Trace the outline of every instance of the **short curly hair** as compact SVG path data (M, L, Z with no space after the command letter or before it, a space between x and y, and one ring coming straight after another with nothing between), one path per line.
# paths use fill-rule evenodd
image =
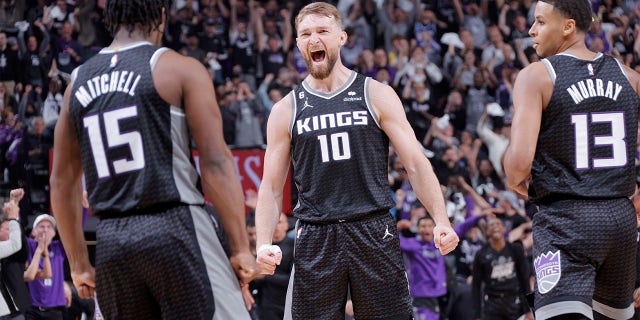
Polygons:
M140 28L145 36L149 36L152 30L157 29L162 22L162 8L166 7L165 0L138 0L134 1L128 0L107 0L105 11L105 25L112 35L115 35L122 26L131 34L136 28Z
M584 32L588 31L593 20L593 14L590 0L539 0L552 5L554 9L561 13L564 17L575 20L576 24L576 28L580 31Z

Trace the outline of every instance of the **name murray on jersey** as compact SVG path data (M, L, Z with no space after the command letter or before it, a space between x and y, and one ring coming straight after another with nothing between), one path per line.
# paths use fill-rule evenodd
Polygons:
M302 119L296 121L297 133L299 135L305 133L331 128L360 125L368 125L368 111L353 111L351 112L342 112L325 114L317 116L313 116Z
M75 98L81 103L83 107L87 107L94 99L104 94L116 92L121 92L129 94L131 96L135 96L135 90L142 76L129 71L113 71L113 72L100 75L90 79L83 85L79 86L75 93Z
M616 101L623 88L623 86L612 81L606 81L606 87L605 82L601 79L585 79L574 84L567 88L567 90L575 103L578 104L586 99L594 97L605 97Z

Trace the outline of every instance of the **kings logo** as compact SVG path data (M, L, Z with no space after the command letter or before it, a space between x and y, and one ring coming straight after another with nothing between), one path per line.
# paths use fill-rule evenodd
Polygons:
M560 250L553 252L549 251L540 255L534 259L534 264L538 286L538 290L542 295L548 292L559 282L561 275L561 267Z

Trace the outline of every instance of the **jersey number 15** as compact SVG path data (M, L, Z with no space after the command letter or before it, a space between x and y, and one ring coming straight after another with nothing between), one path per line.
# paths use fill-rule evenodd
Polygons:
M106 154L104 140L102 136L101 129L102 124L104 124L107 146L111 148L126 145L129 147L131 154L131 159L115 159L111 161L115 174L118 174L141 169L145 167L145 161L142 138L139 132L135 131L123 133L120 130L119 120L135 117L137 116L137 105L123 108L106 112L100 118L100 114L96 114L83 118L84 127L87 128L91 148L97 172L99 178L110 177L109 162Z

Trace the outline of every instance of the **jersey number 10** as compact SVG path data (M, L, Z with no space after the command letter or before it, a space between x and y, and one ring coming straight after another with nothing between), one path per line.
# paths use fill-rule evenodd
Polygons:
M350 159L351 157L351 153L349 140L349 136L347 132L341 132L339 133L331 134L328 139L327 135L321 135L317 137L320 142L321 152L322 158L322 162L328 162L332 159L335 161ZM329 151L329 150L331 150L331 155ZM329 141L330 143L330 149L329 146Z
M137 131L121 133L119 122L121 119L125 119L137 116L137 106L132 106L106 112L102 115L106 136L107 144L109 148L128 145L131 153L131 160L124 158L111 161L116 174L142 169L145 165L145 160L142 139L140 133ZM104 142L101 131L101 123L99 113L83 118L84 127L87 128L91 148L97 172L99 178L110 177L109 165L105 149Z

